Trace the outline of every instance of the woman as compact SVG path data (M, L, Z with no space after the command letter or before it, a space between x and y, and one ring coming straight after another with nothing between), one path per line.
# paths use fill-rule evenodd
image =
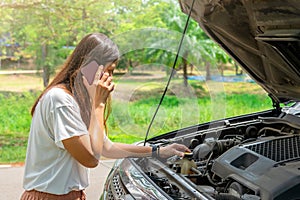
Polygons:
M88 168L96 167L99 163L100 155L111 158L138 157L150 156L154 154L166 158L174 155L183 156L185 152L190 150L185 146L178 144L173 144L157 149L157 147L141 146L119 143L114 143L109 140L106 135L106 121L109 113L110 95L114 88L114 84L112 81L113 72L117 64L119 57L119 52L117 47L109 38L102 34L94 33L86 36L82 39L65 63L62 69L35 102L31 112L32 116L32 120L25 165L25 169L23 185L25 190L20 200L36 200L41 199L54 200L74 200L85 199L84 189L88 186ZM85 66L95 61L99 66L93 82L89 82L84 74L84 69L89 69Z

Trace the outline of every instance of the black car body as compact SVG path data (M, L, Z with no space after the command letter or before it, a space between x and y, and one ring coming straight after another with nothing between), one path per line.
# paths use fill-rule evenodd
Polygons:
M204 31L230 55L269 95L273 102L274 109L262 112L245 115L193 126L148 139L146 144L154 144L161 145L174 142L185 144L192 150L193 154L181 159L175 157L165 160L150 158L130 158L117 161L107 180L102 197L104 199L238 199L287 200L300 199L300 106L299 101L300 95L300 1L296 0L196 0L191 13L192 18L196 20ZM193 0L180 0L181 10L188 14Z

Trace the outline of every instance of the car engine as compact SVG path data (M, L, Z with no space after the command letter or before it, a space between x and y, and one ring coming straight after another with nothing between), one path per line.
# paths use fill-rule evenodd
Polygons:
M158 187L164 193L174 199L249 199L253 200L264 199L286 199L284 200L300 199L300 120L298 116L293 114L284 113L277 117L267 116L260 116L256 118L238 119L230 121L226 121L221 125L217 125L209 128L203 127L188 134L183 134L177 133L177 137L166 139L155 140L157 145L161 145L172 142L182 143L188 146L193 152L187 154L182 158L175 156L167 159L141 158L135 160L142 170Z

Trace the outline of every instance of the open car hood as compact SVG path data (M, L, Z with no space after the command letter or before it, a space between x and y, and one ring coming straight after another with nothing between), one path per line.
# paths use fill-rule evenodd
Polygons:
M265 90L276 103L283 103L292 100L300 100L300 4L300 0L201 0L195 0L191 16L194 19L198 22L200 26L207 34L211 38L221 46L248 74L254 80L265 89ZM188 14L193 0L179 0L181 8L184 13Z

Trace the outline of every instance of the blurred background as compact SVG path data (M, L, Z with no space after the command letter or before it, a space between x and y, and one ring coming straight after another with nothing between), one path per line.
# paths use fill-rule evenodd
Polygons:
M264 91L247 76L240 67L199 28L197 23L191 19L175 70L172 69L178 46L186 22L187 16L181 12L180 6L177 1L164 0L120 0L116 1L106 0L96 1L76 0L33 0L29 1L17 0L1 0L0 5L0 116L0 163L20 163L24 162L31 119L30 112L31 107L36 98L49 83L81 38L90 32L100 32L109 36L119 46L122 56L114 76L117 86L113 96L113 110L109 120L109 137L114 141L130 143L142 140L162 94L169 76L172 76L172 81L166 97L150 131L150 137L191 125L240 114L244 114L269 108L272 104Z

